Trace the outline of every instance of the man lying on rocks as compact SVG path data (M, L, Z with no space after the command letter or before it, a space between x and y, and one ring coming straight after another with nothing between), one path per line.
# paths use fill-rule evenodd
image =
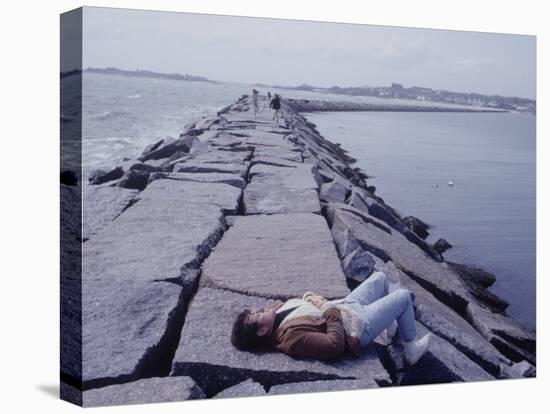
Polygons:
M389 283L385 274L381 272L376 272L343 299L331 301L307 291L301 299L297 298L254 310L246 309L239 314L233 326L231 341L239 350L252 351L268 348L274 349L296 358L309 358L323 360L335 360L347 352L358 356L359 347L366 346L385 330L387 338L391 340L398 326L404 345L406 361L414 365L427 350L432 334L428 334L416 341L416 328L411 293L405 289L398 289L389 294Z

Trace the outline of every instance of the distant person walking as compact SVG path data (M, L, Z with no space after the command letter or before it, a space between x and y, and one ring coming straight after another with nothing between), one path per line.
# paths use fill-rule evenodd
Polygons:
M268 99L266 103L266 107L267 109L267 105L270 103L271 99L271 94L268 90L267 95Z
M253 105L254 111L254 117L256 117L256 115L259 110L258 102L258 98L259 92L255 89L253 89L252 98Z
M281 107L279 94L275 94L274 98L272 99L270 103L270 108L274 109L273 117L273 121L274 119L278 125L279 117L279 111Z

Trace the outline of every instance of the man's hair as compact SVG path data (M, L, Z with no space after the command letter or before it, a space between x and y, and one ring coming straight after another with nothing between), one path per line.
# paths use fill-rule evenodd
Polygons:
M269 336L258 336L257 333L258 326L256 322L251 323L247 323L246 319L250 313L250 309L244 309L237 317L233 325L231 341L234 346L240 350L245 351L251 351L269 347Z

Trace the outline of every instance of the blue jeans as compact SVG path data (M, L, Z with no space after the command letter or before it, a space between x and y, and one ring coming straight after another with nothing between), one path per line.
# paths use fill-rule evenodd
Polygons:
M403 340L408 342L414 340L416 333L416 327L411 295L409 291L405 289L398 289L389 294L389 284L386 275L381 272L375 272L348 295L344 299L342 303L349 305L358 313L365 323L365 328L360 339L360 345L363 346L368 344L373 341L376 337L394 321L397 320L400 333Z

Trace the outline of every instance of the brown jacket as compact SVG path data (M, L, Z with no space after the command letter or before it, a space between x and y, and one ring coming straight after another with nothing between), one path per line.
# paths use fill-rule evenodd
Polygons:
M318 319L314 317L306 316L294 318L282 324L273 333L271 337L272 344L275 349L296 358L310 358L322 360L333 360L343 355L346 349L346 336L340 310L335 307L326 310L322 315L322 319Z

